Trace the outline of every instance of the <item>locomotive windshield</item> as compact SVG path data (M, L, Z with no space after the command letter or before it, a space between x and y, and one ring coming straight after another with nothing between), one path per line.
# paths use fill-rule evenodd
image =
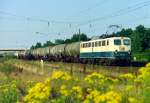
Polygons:
M128 39L124 39L123 41L124 45L130 45L130 40Z
M114 45L121 45L121 40L119 39L115 39L114 41Z

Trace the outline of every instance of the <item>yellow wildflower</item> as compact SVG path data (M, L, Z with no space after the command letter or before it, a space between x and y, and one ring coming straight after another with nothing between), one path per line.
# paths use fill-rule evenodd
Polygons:
M88 82L88 83L94 85L92 84L98 83L96 84L102 85L104 83L105 79L106 78L102 75L98 73L94 73L96 72L92 73L92 74L87 76L84 80Z
M94 102L94 99L100 95L100 92L96 90L91 91L88 95L87 94L85 101L84 99L84 103L89 103Z
M139 103L139 102L136 98L132 97L128 97L128 99L129 103Z
M131 81L135 79L135 75L134 75L130 73L126 73L128 74L123 74L119 76L120 78Z
M150 74L150 67L143 67L139 69L139 72L142 74L137 77L140 77L141 79L148 78L149 78Z
M150 62L146 64L146 67L150 67Z
M52 78L51 76L52 80L57 79L70 80L71 78L72 77L65 72L59 71L54 71L52 74Z
M37 83L34 87L29 89L28 93L29 94L25 96L24 101L29 101L33 99L38 99L42 100L43 99L47 99L48 98L50 94L50 90L51 90L49 86L48 86L43 83Z
M125 90L130 92L130 91L134 89L133 85L127 85L125 89Z
M86 99L91 100L98 96L99 94L100 96L100 92L96 90L94 90L90 92L91 93L87 95L86 98Z
M104 94L101 94L99 91L95 90L93 91L88 95L87 96L84 102L84 103L88 103L92 102L97 103L120 103L122 99L120 94L116 92L112 91L110 91Z
M65 96L69 96L70 93L69 90L68 91L65 85L62 85L60 88L60 93Z
M83 98L82 97L82 93L83 95L82 90L83 89L79 86L73 86L71 92L73 94L79 99Z
M112 91L107 92L105 95L104 93L105 97L105 101L107 101L109 103L120 103L122 99L120 94L116 92ZM115 98L115 99L114 100L114 98Z

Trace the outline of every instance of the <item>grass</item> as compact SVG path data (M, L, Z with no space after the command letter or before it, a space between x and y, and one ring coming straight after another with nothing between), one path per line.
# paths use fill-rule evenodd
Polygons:
M150 60L150 52L146 51L148 52L137 53L133 54L133 59L136 59L136 61L140 61L143 62L141 61L145 62L149 62Z
M81 81L83 81L83 77L84 78L88 75L94 72L100 73L109 77L117 78L120 75L126 73L137 73L135 72L139 69L138 68L130 67L113 67L107 66L91 65L77 64L71 63L53 62L48 62L44 61L44 67L43 65L44 74L41 74L42 70L42 68L40 62L41 61L31 61L14 59L6 58L8 59L1 58L0 61L0 87L4 85L11 85L11 82L15 80L16 82L16 88L17 88L19 92L17 96L19 95L19 100L21 100L23 96L25 96L27 93L28 88L33 86L38 82L42 82L46 79L44 78L50 78L53 71L57 71L62 70L60 71L66 72L72 76L79 79ZM118 88L120 90L124 87L120 85L118 85L120 86L115 88ZM80 84L84 85L84 82L80 82ZM83 69L86 68L86 70ZM17 93L16 90L15 93Z

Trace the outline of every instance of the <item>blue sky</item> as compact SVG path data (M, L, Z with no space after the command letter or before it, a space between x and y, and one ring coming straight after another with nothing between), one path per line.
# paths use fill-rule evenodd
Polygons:
M0 0L0 48L29 48L33 44L37 42L44 42L48 40L54 41L56 39L65 39L71 37L74 33L78 32L79 27L82 32L86 33L90 37L100 35L108 30L108 25L120 25L124 28L135 28L137 25L142 24L147 27L150 27L150 0Z

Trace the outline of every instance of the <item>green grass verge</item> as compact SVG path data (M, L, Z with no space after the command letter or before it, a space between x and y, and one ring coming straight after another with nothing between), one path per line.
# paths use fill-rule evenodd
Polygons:
M132 56L133 60L139 61L143 61L146 62L150 61L150 52L143 52L141 53L134 53Z

